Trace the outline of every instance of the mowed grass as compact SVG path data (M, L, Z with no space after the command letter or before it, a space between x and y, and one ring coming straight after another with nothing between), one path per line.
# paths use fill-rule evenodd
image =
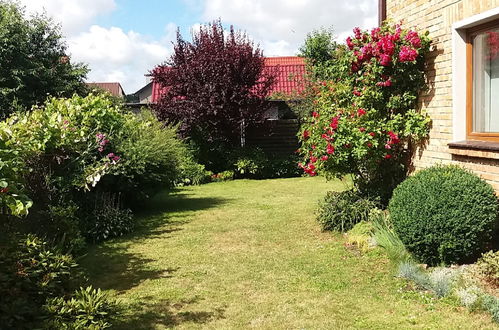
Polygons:
M327 182L321 178L294 178L259 181L242 180L182 188L171 194L164 194L156 198L146 213L139 220L139 228L134 234L107 242L92 249L82 263L87 268L92 283L108 291L122 303L124 310L116 329L163 329L170 328L193 329L243 329L247 328L274 329L486 329L495 327L487 314L471 313L464 309L426 295L405 290L405 282L394 277L392 268L380 249L363 255L345 248L342 236L321 232L314 218L317 201L328 190L340 190L346 187L340 181Z

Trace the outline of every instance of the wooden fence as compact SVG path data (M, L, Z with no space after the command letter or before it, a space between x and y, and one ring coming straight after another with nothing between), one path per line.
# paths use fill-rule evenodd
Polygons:
M300 126L297 119L282 119L278 120L267 120L260 124L251 126L247 128L245 139L247 147L258 147L267 153L274 154L281 156L288 156L293 154L299 147L299 143L297 135Z

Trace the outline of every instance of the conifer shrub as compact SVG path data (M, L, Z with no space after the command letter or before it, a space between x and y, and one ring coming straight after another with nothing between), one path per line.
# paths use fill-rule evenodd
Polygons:
M473 173L459 167L451 165L445 166L439 165L421 171L410 177L399 185L395 190L389 204L389 209L394 229L409 251L420 261L431 265L459 263L472 261L490 246L497 221L498 211L497 198L492 187Z

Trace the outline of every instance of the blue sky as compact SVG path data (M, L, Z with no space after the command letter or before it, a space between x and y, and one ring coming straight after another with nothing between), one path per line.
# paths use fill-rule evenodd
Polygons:
M141 31L140 32L158 39L162 37L165 33L165 23L172 22L179 26L182 34L190 34L190 27L195 24L200 22L202 14L202 8L186 1L176 0L171 0L167 1L161 0L149 0L144 2L135 0L116 0L117 8L112 13L98 17L95 23L101 26L106 27L118 26L125 30Z
M344 41L354 27L371 28L377 24L377 0L357 0L353 1L335 0L149 0L145 1L131 0L19 0L26 8L28 13L44 11L56 21L60 23L68 45L68 51L73 62L86 62L91 70L87 80L93 82L120 82L127 93L133 93L146 83L145 74L155 66L165 61L172 52L172 43L175 39L176 29L180 28L182 35L188 39L191 29L198 29L199 25L220 18L225 26L234 25L236 29L244 30L263 50L265 56L284 56L295 55L307 34L315 29L332 27L340 42Z

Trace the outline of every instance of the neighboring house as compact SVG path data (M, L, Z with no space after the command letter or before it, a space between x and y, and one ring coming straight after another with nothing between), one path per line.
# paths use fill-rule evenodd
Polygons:
M276 82L269 94L269 102L271 102L271 108L266 112L265 117L270 120L275 120L294 116L286 102L286 99L298 97L299 93L303 92L305 87L304 81L305 71L305 62L303 57L289 56L287 57L269 57L265 58L265 65L266 69L272 70L277 67L277 73Z
M87 83L87 85L91 88L95 88L104 90L109 92L111 95L124 98L126 95L120 83L118 82L95 82L91 83Z
M423 168L438 163L454 163L469 168L493 185L499 192L499 0L380 0L380 15L382 20L384 15L394 22L403 21L404 27L413 27L420 31L428 30L433 41L431 52L428 59L427 72L430 90L421 95L420 105L432 118L432 127L428 144L420 151L415 160L415 168Z

